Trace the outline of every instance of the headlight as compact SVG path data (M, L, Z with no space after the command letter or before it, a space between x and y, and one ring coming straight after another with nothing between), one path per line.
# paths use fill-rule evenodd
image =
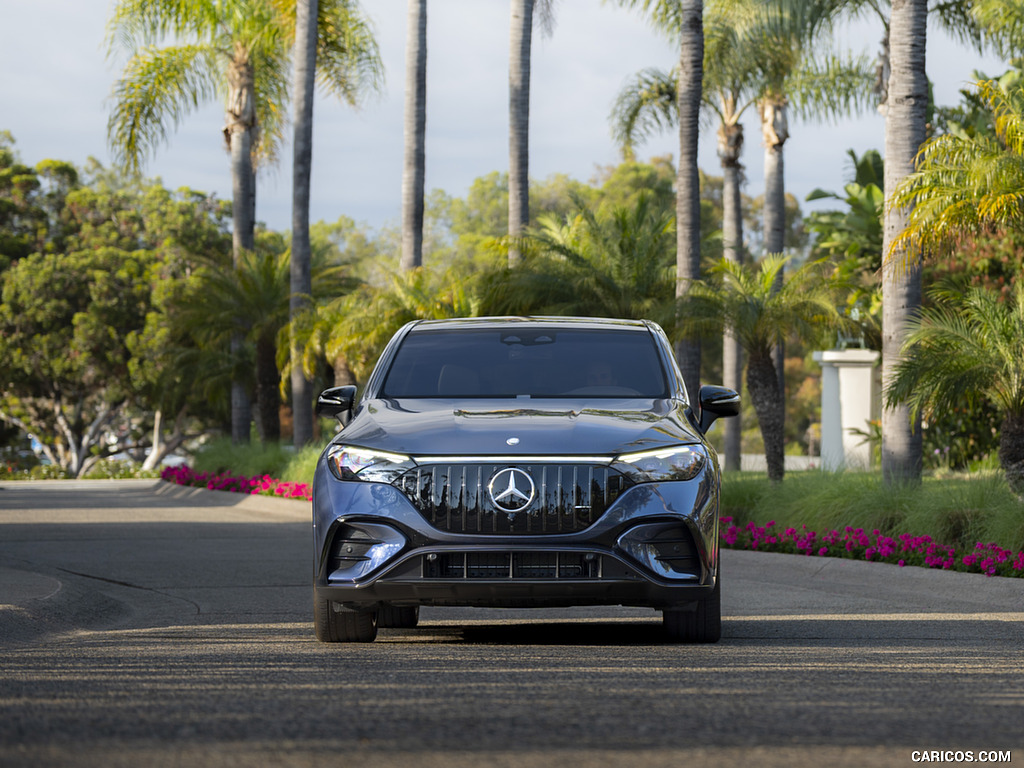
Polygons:
M334 475L340 479L390 483L406 471L415 465L409 456L382 451L338 444L330 449L327 456L328 465Z
M708 460L707 452L701 445L692 445L674 446L648 451L619 455L618 461L622 470L638 482L645 482L675 480L689 480L696 476L704 467Z

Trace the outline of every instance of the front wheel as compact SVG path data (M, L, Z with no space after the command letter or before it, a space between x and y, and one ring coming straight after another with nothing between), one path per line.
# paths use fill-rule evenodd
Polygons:
M710 596L699 602L695 610L663 610L663 627L670 642L685 643L717 643L721 636L721 602L720 587L721 579L720 571L713 591Z
M314 596L314 626L316 638L322 642L372 642L377 636L377 612L355 612L335 611L332 601Z

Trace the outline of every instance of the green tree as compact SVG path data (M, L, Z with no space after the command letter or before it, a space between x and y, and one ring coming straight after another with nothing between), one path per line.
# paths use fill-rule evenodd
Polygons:
M66 194L79 185L78 171L69 163L53 160L44 160L32 168L22 164L14 147L14 138L8 131L0 131L0 274L12 263L32 253L62 247L61 235L63 230L60 215Z
M882 247L882 230L881 221L884 203L883 180L884 169L881 155L875 150L869 150L859 157L852 149L847 152L854 172L853 177L844 187L843 194L816 189L807 195L806 201L830 199L843 203L846 210L830 211L816 211L808 217L806 225L808 230L817 236L811 254L830 259L846 273L859 272L874 273L881 267Z
M749 58L741 54L748 49L740 38L739 21L728 4L717 3L710 6L704 13L704 104L718 119L717 146L723 175L722 206L722 248L725 259L739 263L744 261L744 248L741 185L743 170L741 159L744 140L742 114L755 103L758 93ZM642 72L619 93L612 113L613 131L628 157L636 140L674 124L677 117L675 94L678 86L676 73L650 69ZM723 335L723 384L738 391L742 389L742 354L732 334L726 329ZM723 428L727 469L739 469L742 426L741 417L726 420Z
M788 337L814 339L826 329L839 327L843 321L836 308L832 287L820 263L808 262L784 278L779 289L778 280L787 260L780 256L767 256L754 267L744 267L723 259L715 268L712 279L697 283L683 302L681 316L698 332L708 333L721 332L723 326L731 327L747 358L747 386L763 438L769 479L780 482L784 476L785 404L772 357L774 348Z
M82 467L95 456L124 451L154 466L166 453L217 421L217 415L198 391L195 372L176 366L172 350L183 345L166 311L166 301L192 274L202 259L230 259L229 205L193 190L168 191L159 184L135 178L126 178L91 161L82 171L57 161L45 161L38 166L60 171L61 185L54 185L44 173L41 189L44 214L38 254L27 258L68 280L78 281L84 291L92 280L103 285L115 278L101 273L109 265L144 263L146 269L128 273L139 281L129 289L121 282L86 299L73 291L68 297L40 294L32 325L33 333L61 341L69 331L67 317L83 318L96 311L110 327L91 326L94 333L121 344L113 347L120 356L114 382L125 396L84 450L78 441ZM21 371L15 391L1 384L2 397L44 405L53 414L59 409L45 368L37 367ZM52 423L35 421L33 429L61 465L74 469L72 442ZM33 290L47 291L45 281L34 288L18 277L24 302ZM86 254L106 254L103 261L94 266ZM125 310L133 303L146 308L134 314ZM123 302L112 294L123 290ZM54 312L43 309L52 300ZM82 409L80 421L91 417Z
M980 287L936 289L932 294L937 306L923 308L919 318L910 322L902 356L885 391L887 403L905 405L917 416L942 416L981 401L994 405L1002 417L998 453L1000 465L1012 490L1024 498L1024 375L1019 355L1024 346L1024 281L1018 280L1005 300L997 294Z
M763 203L764 222L761 231L765 253L782 253L788 228L782 157L783 147L788 137L788 110L793 107L801 116L834 117L868 100L870 76L864 60L817 54L831 28L835 6L815 0L797 0L767 5L738 2L714 2L704 15L704 106L718 118L718 151L723 171L723 252L728 259L743 263L743 233L740 188L742 173L741 154L744 142L742 114L755 103L760 111L765 142L766 190ZM677 100L678 70L668 73L647 69L619 95L612 115L616 134L627 150L637 138L673 124L678 116ZM739 390L743 357L728 329L723 338L724 382ZM733 418L724 426L730 467L738 469L741 422ZM779 375L782 381L780 352Z
M130 431L129 411L138 396L131 386L129 334L143 327L150 304L150 281L155 259L145 251L126 252L115 248L103 247L62 254L36 254L21 259L5 273L0 306L0 419L36 437L46 458L73 476L84 474L96 461L124 449Z
M848 311L856 315L861 323L866 345L876 349L881 343L880 318L881 297L878 275L882 265L884 192L882 188L884 171L881 155L876 150L869 150L858 157L853 150L848 150L854 176L845 186L842 194L816 189L807 196L808 201L830 199L844 203L845 209L812 212L808 217L806 227L815 237L811 252L812 258L827 258L835 267L837 280L850 286L846 301Z

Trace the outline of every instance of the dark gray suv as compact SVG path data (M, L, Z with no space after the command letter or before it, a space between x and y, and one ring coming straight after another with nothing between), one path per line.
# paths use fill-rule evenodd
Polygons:
M373 641L379 627L415 627L420 606L553 607L587 605L645 606L662 611L665 633L673 641L714 642L720 638L720 573L718 553L720 470L716 454L703 437L716 417L736 415L740 397L732 390L704 385L697 403L690 403L665 333L647 321L582 318L508 317L412 322L394 334L357 401L355 387L337 387L321 393L316 410L348 422L322 453L313 483L314 611L316 636L323 641Z

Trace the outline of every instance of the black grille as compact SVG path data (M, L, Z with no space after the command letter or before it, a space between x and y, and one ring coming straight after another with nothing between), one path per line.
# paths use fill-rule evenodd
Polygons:
M601 558L593 554L574 552L465 552L461 553L447 553L424 557L424 577L430 579L482 579L501 580L534 579L601 579Z
M491 464L438 464L422 466L409 471L394 483L411 501L431 525L447 532L482 534L554 534L580 531L594 523L630 484L625 476L605 465L579 464L541 464L519 465ZM488 494L488 485L493 476L509 466L514 466L527 472L533 480L536 492L533 502L523 510L511 515L495 507Z
M372 547L381 542L362 530L344 525L339 527L333 540L329 558L329 570L345 569L353 567L369 559L367 554Z
M661 564L674 573L679 574L700 573L701 564L699 555L692 536L684 527L674 527L663 531L649 541L656 553L655 557Z

